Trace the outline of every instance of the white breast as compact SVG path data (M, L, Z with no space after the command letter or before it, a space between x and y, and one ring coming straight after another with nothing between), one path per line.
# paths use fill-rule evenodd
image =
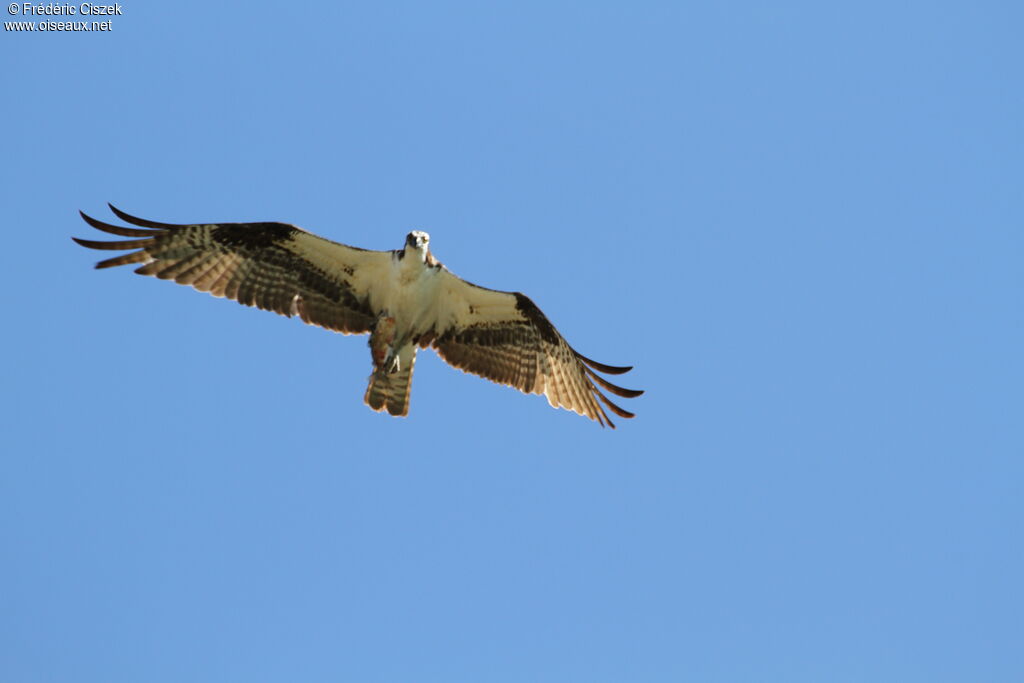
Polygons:
M379 299L380 308L387 311L396 321L398 335L403 337L405 333L420 331L431 326L436 316L436 299L438 294L439 270L428 266L411 258L393 259L386 286Z

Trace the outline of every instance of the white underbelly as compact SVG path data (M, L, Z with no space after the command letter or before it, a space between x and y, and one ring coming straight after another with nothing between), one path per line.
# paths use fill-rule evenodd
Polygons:
M419 332L429 327L433 322L432 318L436 315L436 301L439 280L437 276L438 270L417 264L410 267L401 261L397 261L391 271L389 286L381 304L382 310L386 310L396 321L396 332L400 337L411 332Z

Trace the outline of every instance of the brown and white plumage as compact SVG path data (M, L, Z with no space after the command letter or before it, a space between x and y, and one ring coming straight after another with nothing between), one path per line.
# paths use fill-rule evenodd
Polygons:
M111 211L134 228L106 224L82 213L84 220L99 231L133 239L103 242L73 238L80 245L99 250L134 250L97 263L98 268L140 263L135 272L190 285L200 290L346 334L369 334L374 367L364 400L372 409L402 416L407 415L416 348L433 347L446 362L463 370L529 393L544 394L552 406L565 408L615 428L604 407L624 419L635 416L611 402L600 389L631 399L643 392L620 388L596 373L621 374L632 368L601 365L575 351L526 295L478 287L453 275L430 254L428 234L417 231L408 234L403 250L371 251L336 243L281 222L168 225L131 216L110 205Z

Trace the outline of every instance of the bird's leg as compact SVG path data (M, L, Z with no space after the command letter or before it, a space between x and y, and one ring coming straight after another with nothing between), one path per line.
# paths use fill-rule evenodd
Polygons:
M398 338L393 338L392 342L388 349L388 353L382 365L384 371L389 374L393 374L402 370L400 350L406 347L409 342L409 335L404 335Z

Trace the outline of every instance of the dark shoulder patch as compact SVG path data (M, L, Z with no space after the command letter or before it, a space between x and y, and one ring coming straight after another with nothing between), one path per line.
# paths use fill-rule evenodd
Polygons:
M239 223L219 224L211 231L211 239L215 242L230 248L246 248L259 249L271 247L289 239L296 229L292 226L283 223L271 222Z
M559 335L554 327L539 308L527 297L519 292L513 293L516 299L516 307L524 316L538 331L542 339L549 343L557 345L559 342Z

